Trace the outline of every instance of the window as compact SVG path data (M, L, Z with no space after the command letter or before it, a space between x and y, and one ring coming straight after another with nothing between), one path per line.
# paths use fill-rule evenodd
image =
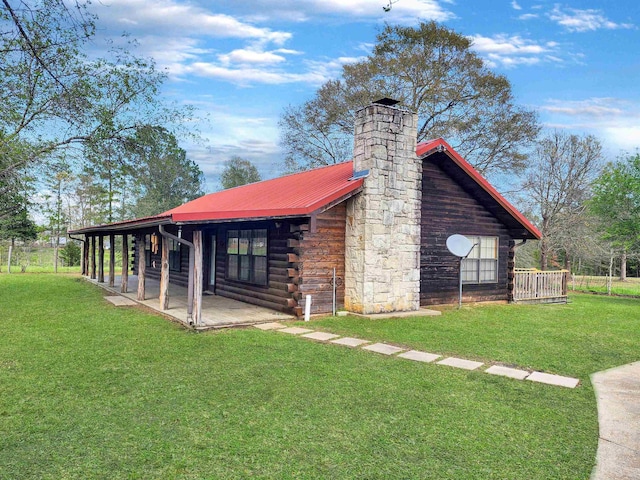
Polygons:
M180 272L181 270L182 251L180 243L173 239L168 239L169 245L169 271Z
M463 283L497 283L498 279L498 237L474 237L468 236L469 240L475 245L467 258L462 260L462 270L461 274Z
M148 234L144 236L144 243L145 241L144 249L145 263L146 267L151 267L151 235Z
M253 229L251 230L229 230L227 236L227 277L228 279L261 285L267 285L267 229Z

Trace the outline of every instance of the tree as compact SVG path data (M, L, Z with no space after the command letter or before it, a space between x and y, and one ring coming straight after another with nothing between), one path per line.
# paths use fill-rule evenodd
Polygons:
M187 158L185 150L179 147L176 137L163 127L146 125L137 129L136 134L128 144L128 150L132 158L132 171L133 181L140 190L140 195L137 199L134 211L135 215L139 217L154 215L178 206L187 201L202 196L203 174L198 165L193 161Z
M224 169L221 175L221 184L223 189L227 189L243 185L260 181L261 177L256 167L249 161L237 156L233 156L231 159L226 161L224 165Z
M0 239L5 239L10 240L8 255L8 273L11 273L12 254L14 249L16 240L24 241L35 240L37 237L36 224L29 218L26 206L23 206L11 214L0 219Z
M553 131L540 140L532 157L523 187L532 205L532 210L541 218L540 227L542 238L540 244L540 262L542 271L547 269L551 252L563 251L565 258L570 258L571 243L564 236L580 218L585 209L585 201L589 198L591 182L598 173L601 156L601 145L595 137L571 135L560 131Z
M613 246L621 251L620 280L626 280L626 268L628 252L639 245L640 237L640 153L634 156L629 156L626 160L607 164L600 175L593 183L593 195L589 203L590 211L601 219L600 230L606 240L611 242Z
M539 130L536 113L515 105L510 83L505 77L491 72L471 49L471 41L463 35L430 21L416 27L386 26L378 36L372 53L365 60L343 66L342 77L322 85L313 99L298 107L288 107L280 119L281 143L286 153L286 166L290 171L345 161L349 156L354 120L353 111L379 98L389 97L400 101L403 106L419 114L418 142L442 136L484 175L496 172L519 172L524 168L526 156L523 150L535 140Z
M80 265L81 257L81 250L80 246L76 242L72 240L68 240L63 248L60 253L60 255L64 261L67 266L73 266Z
M49 174L45 183L50 193L45 196L46 203L44 211L48 218L54 250L54 273L58 272L60 238L66 234L68 221L66 213L63 207L64 198L68 193L72 179L72 174L69 166L65 159L55 159L50 164L48 168Z
M158 99L158 91L166 75L157 71L152 61L137 57L131 53L132 43L123 48L113 48L105 58L89 58L83 51L94 34L96 17L89 13L85 3L70 4L61 0L34 0L30 2L3 0L0 9L0 139L0 184L6 184L16 177L17 170L40 161L57 151L90 143L96 152L102 142L123 142L136 132L137 127L150 122L178 125L191 116L191 107L178 109L167 107ZM4 198L0 203L12 203L0 188L0 193Z

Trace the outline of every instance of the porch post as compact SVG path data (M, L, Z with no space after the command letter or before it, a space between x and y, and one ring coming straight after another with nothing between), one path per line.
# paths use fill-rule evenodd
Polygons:
M90 236L91 244L91 271L90 278L94 280L96 279L96 239L95 235Z
M161 237L161 267L160 290L160 306L161 310L168 310L169 306L169 243L168 238Z
M136 237L136 245L138 256L138 278L137 301L145 301L145 282L146 268L145 247L144 236L139 233Z
M194 256L194 265L193 272L189 272L194 275L193 310L193 322L195 326L199 325L201 321L202 305L203 279L203 234L201 230L194 230L193 234Z
M83 267L82 274L85 276L89 276L89 258L90 240L90 236L86 235L85 236L85 241L83 244Z
M515 298L515 252L516 248L515 241L509 240L509 247L507 265L507 298L508 302L513 302Z
M115 283L115 235L111 233L109 237L110 245L109 268L109 287L114 287Z
M121 293L127 293L128 289L128 282L129 260L128 236L126 233L122 235L122 261L121 284Z
M104 238L101 234L98 237L98 283L104 283Z

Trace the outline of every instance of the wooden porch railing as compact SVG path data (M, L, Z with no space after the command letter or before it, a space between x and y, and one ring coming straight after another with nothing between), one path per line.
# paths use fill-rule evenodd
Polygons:
M541 271L534 269L515 269L514 276L514 301L527 302L566 302L567 294L567 277L569 272L567 270L553 271Z

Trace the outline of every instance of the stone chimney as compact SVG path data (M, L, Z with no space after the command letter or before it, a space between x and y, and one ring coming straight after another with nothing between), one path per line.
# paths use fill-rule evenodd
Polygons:
M354 175L369 169L362 191L348 202L347 209L345 275L345 308L350 311L367 314L385 312L418 310L420 306L421 180L422 176L422 162L416 157L417 114L397 107L394 100L382 99L356 112L354 147Z

